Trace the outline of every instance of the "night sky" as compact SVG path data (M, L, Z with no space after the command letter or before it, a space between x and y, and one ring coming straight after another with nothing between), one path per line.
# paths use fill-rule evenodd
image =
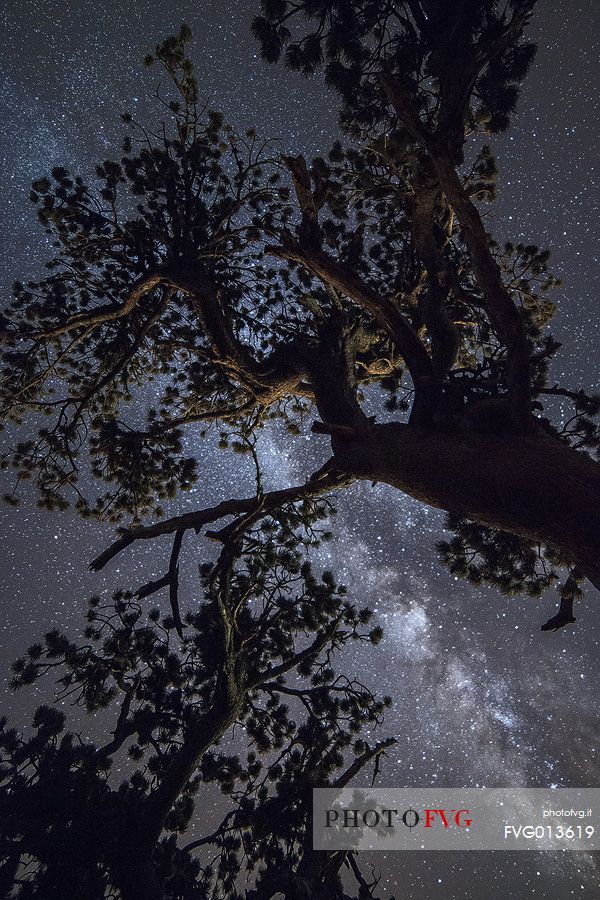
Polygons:
M576 608L576 627L542 634L539 627L554 611L555 597L506 599L496 591L453 579L439 562L433 544L442 537L443 516L385 486L355 486L340 498L335 540L321 556L358 601L373 606L386 633L383 643L358 655L348 652L338 666L395 699L380 735L399 738L383 766L380 784L399 786L596 786L600 784L599 597L591 587ZM336 134L336 98L325 93L318 76L308 81L262 62L249 30L256 0L151 3L147 0L95 3L84 0L7 0L2 15L1 59L0 206L3 212L2 287L38 274L48 251L28 198L29 182L59 163L85 175L102 159L119 155L120 112L151 117L148 91L158 74L142 67L143 56L184 21L193 28L193 56L202 91L235 127L256 126L261 134L280 140L283 151L325 153ZM485 222L499 238L534 242L552 249L553 271L563 279L554 333L564 344L554 371L565 387L597 390L600 336L596 311L600 285L597 264L597 152L600 10L596 0L567 4L554 0L541 0L531 29L540 47L511 130L493 143L500 169L500 198ZM111 541L111 527L36 510L34 497L25 495L18 511L3 507L1 673L5 678L11 659L55 624L71 632L80 627L88 595L117 585L134 588L163 572L156 545L122 553L100 576L87 572L87 563ZM384 886L401 898L600 898L597 859L578 853L448 853L376 855ZM274 428L262 435L260 448L268 488L299 482L327 456L327 439L311 437L305 446ZM247 493L247 473L235 458L204 444L196 490L170 505L171 514ZM35 693L5 694L3 706L16 724L25 725L27 712L52 690L42 683ZM190 579L206 545L186 543Z

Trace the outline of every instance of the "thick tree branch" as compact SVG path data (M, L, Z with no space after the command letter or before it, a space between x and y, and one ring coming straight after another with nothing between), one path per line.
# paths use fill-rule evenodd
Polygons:
M260 501L255 497L242 499L229 499L207 509L185 514L144 526L135 526L122 532L122 536L90 563L90 570L99 571L118 554L135 541L151 539L166 534L173 534L180 531L193 530L197 533L206 525L222 518L250 513L260 507L261 514L267 515L284 504L326 493L330 490L349 485L354 480L329 462L311 476L305 484L271 492L264 495Z
M415 426L392 423L376 425L352 438L337 439L334 456L340 468L360 478L387 483L400 489L421 502L496 529L516 534L528 540L558 548L575 563L594 585L600 587L600 464L538 428L522 434L463 431L443 433Z
M442 250L438 245L436 237L435 214L440 192L437 182L422 171L420 179L415 179L415 194L413 202L412 229L416 249L427 271L428 284L422 304L424 319L431 342L434 375L442 379L453 366L459 342L458 330L452 323L448 314L447 303L451 282Z
M11 330L0 331L0 342L20 337L30 340L51 340L69 332L79 329L93 328L98 325L117 320L127 315L132 311L145 295L165 281L160 273L155 273L143 277L133 286L124 302L120 305L112 304L101 307L91 312L78 314L70 318L60 325L45 331L20 332Z
M26 340L43 341L51 340L75 330L89 330L125 317L130 314L145 296L159 286L184 294L188 298L211 348L214 363L233 379L249 390L257 403L266 407L294 391L304 373L294 370L281 352L274 351L265 361L258 361L250 349L241 342L234 333L225 293L204 269L164 267L140 279L129 292L125 301L119 305L113 304L73 316L60 325L45 331L20 332L13 330L0 331L0 341L22 337ZM105 376L104 382L109 381L111 376Z
M492 39L481 37L478 44L471 46L468 40L461 40L460 31L462 10L459 6L454 13L455 23L447 39L460 51L449 53L440 78L440 106L435 135L448 146L455 163L463 162L463 147L465 139L465 124L473 91L480 76L489 63L500 56L509 48L516 45L531 15L536 0L522 0L516 6L510 19L497 36Z
M441 189L457 215L463 237L471 258L475 277L485 299L486 309L491 321L507 348L508 368L508 387L513 406L515 425L528 426L530 418L530 353L528 343L520 313L502 279L499 267L491 253L487 234L478 211L468 195L454 167L449 148L432 134L420 118L409 94L397 80L386 71L380 74L381 83L395 112L404 126L429 155Z
M168 283L188 296L213 349L217 361L231 369L234 374L253 383L258 367L258 363L248 348L241 343L235 335L227 309L226 295L207 274L199 268L197 270L189 269L178 269L164 274Z
M412 326L389 298L381 297L372 289L351 269L335 260L318 247L303 247L292 242L266 248L268 252L282 259L298 263L304 266L328 286L339 291L370 314L393 340L405 362L417 389L419 385L431 378L433 373L430 359L424 346Z
M425 348L411 324L400 311L391 298L383 297L370 288L352 268L333 259L323 250L318 220L319 209L323 202L322 189L318 197L311 183L311 177L303 156L285 157L284 161L290 170L302 219L298 241L294 241L290 236L283 236L280 245L266 247L267 252L287 261L297 263L308 269L329 288L340 292L369 313L393 340L404 360L415 385L415 410L419 411L423 395L429 391L433 372L431 362Z

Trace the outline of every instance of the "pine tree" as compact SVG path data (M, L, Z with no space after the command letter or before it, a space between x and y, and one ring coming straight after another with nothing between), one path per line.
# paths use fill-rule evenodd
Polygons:
M17 504L22 480L36 484L40 505L56 514L64 508L118 525L118 537L91 565L99 570L139 541L173 541L165 575L91 604L85 644L53 631L14 665L15 688L55 671L61 697L69 696L101 722L112 715L110 738L102 743L69 730L57 705L38 709L29 736L2 724L0 883L25 897L104 896L108 888L126 898L236 897L237 878L247 864L255 880L251 898L343 895L339 867L347 863L362 897L374 894L353 856L326 867L309 849L306 800L313 786L345 778L350 754L364 766L386 749L357 735L380 722L384 703L330 667L331 654L350 639L377 641L381 634L368 628L369 613L350 604L330 573L318 580L301 553L331 534L323 520L337 494L357 480L381 481L449 514L451 537L438 547L452 574L537 596L558 583L561 607L543 629L569 625L585 577L600 585L599 397L553 382L549 369L560 347L548 328L554 313L549 253L532 243L498 243L484 229L481 206L494 200L498 172L487 137L509 127L521 84L535 53L524 34L534 0L354 2L266 0L253 26L266 61L323 77L340 95L341 139L311 162L281 152L252 129L240 135L203 101L188 53L189 28L164 41L145 62L162 66L173 88L154 125L123 115L126 132L119 161L102 161L92 184L59 166L33 183L31 198L55 251L43 278L16 286L0 323L2 417L10 434L2 465L16 476L6 502ZM238 453L256 468L254 491L193 512L167 517L166 504L204 480L202 445L216 432L222 452ZM330 451L329 459L302 484L265 492L257 446L261 429L274 422ZM200 571L202 596L191 609L181 610L179 559L191 533L207 535L220 550ZM196 836L194 797L211 780L221 786L233 808L215 832ZM236 722L246 728L247 755L225 754L218 743ZM149 606L155 594L169 602L169 615ZM217 855L216 867L201 862L203 847ZM280 812L284 806L299 810L291 825Z
M147 607L146 598L160 589L156 583L90 601L83 643L53 629L13 665L13 688L20 688L52 675L58 688L54 704L38 708L28 735L0 722L0 883L6 893L13 887L17 896L61 900L115 896L128 900L234 900L267 898L281 890L286 897L307 896L351 900L341 883L340 868L350 864L360 891L367 883L353 854L312 851L312 788L345 785L371 762L379 760L394 739L371 741L370 734L381 722L389 698L378 699L357 680L335 671L332 665L339 650L352 641L378 643L382 631L370 625L371 611L356 607L329 571L318 577L302 554L319 540L323 504L280 507L276 520L268 516L220 534L220 556L199 568L201 598L181 617L175 584L171 583L171 612ZM206 830L205 796L213 784L219 786L229 810L218 828ZM63 704L67 699L93 717L86 740L79 731L68 730ZM242 893L241 875L255 882L249 894ZM111 736L97 741L98 721ZM374 896L375 883L359 897Z
M538 593L556 581L579 585L585 577L598 585L598 397L551 382L550 366L559 347L548 328L555 307L548 293L559 283L548 269L548 252L532 244L497 243L485 230L479 206L494 199L497 170L489 145L477 148L476 139L507 127L535 48L522 36L534 2L473 2L452 6L434 0L392 3L269 3L253 24L265 58L308 73L321 69L340 96L343 139L309 165L302 156L282 156L253 129L239 135L202 101L188 52L189 28L166 40L145 62L163 66L172 82L173 100L163 102L163 122L153 128L127 115L122 159L99 164L95 185L58 167L32 184L32 199L57 253L43 279L15 286L14 303L6 309L0 333L3 359L2 408L6 423L17 430L2 465L37 484L40 505L54 511L72 504L82 515L134 524L121 544L178 529L176 523L141 527L142 518L162 516L166 503L201 479L201 440L217 428L222 449L252 455L260 428L275 418L303 439L310 420L314 433L330 437L331 459L308 484L338 489L359 478L387 483L467 523L488 546L500 531L521 562L509 577L510 561L463 566L442 542L441 553L457 572ZM214 519L255 508L252 498L224 500ZM99 488L92 496L89 477L78 476L85 453ZM49 422L32 437L30 428L43 414ZM564 426L555 423L557 403L568 413ZM158 401L148 407L144 388L150 383ZM368 395L379 421L363 411ZM198 514L201 525L211 520L211 511ZM5 499L18 503L15 489Z
M57 252L43 280L15 286L15 300L4 314L2 404L5 421L19 427L36 413L50 420L33 439L18 440L3 462L38 485L41 505L53 511L73 503L81 515L131 523L94 565L100 568L133 541L171 534L175 540L168 573L139 592L138 601L159 589L169 590L172 625L181 641L186 635L177 602L178 558L185 533L228 518L220 537L262 522L289 503L310 507L323 492L339 490L358 478L384 481L450 513L455 537L439 549L454 574L538 595L562 577L561 610L544 628L568 625L584 576L597 583L598 517L598 398L549 383L549 364L559 348L547 327L555 308L547 294L557 281L548 271L548 254L532 244L497 244L484 230L478 203L493 200L497 168L487 144L463 168L466 141L506 128L535 48L522 37L532 2L448 4L417 1L400 3L268 3L253 25L266 59L309 73L321 67L341 98L341 125L348 138L308 165L302 156L281 156L253 130L239 136L202 102L186 47L191 35L186 28L160 45L146 63L163 65L174 90L163 124L151 130L127 115L122 159L99 164L95 186L59 167L32 184L32 200ZM315 409L312 432L330 437L332 457L303 485L265 494L258 476L255 497L225 500L214 508L142 526L141 518L163 514L163 504L198 480L198 452L187 456L189 426L220 429L220 447L258 459L255 439L268 420L282 419L292 435L302 434ZM544 401L558 397L573 404L574 412L561 430L545 415ZM79 477L80 457L86 450L101 492L90 500ZM104 704L112 700L101 665L85 673ZM145 384L161 386L158 404L145 410L146 425L139 427ZM379 404L381 423L366 415L362 402L367 391ZM231 712L218 727L229 728L234 709L223 684L223 705ZM20 681L39 665L25 662ZM129 610L129 595L114 601Z

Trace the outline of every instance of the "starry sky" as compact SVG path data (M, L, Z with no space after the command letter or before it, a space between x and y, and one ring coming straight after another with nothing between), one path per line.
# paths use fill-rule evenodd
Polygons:
M340 499L335 541L322 554L322 564L333 569L358 601L372 606L385 630L384 642L364 655L348 652L339 666L395 700L381 734L399 738L386 759L380 783L398 786L595 786L600 784L598 664L600 660L598 596L592 588L576 609L576 627L542 635L539 627L554 611L554 597L505 599L495 590L452 579L437 559L434 544L442 535L442 516L387 487L360 484ZM337 134L335 97L326 94L318 77L308 81L261 62L249 28L256 0L92 2L88 0L5 0L0 41L1 129L2 290L8 292L11 281L35 276L49 251L28 199L29 183L58 163L86 175L98 161L118 153L121 111L132 110L143 118L155 70L144 71L141 61L146 52L185 21L194 32L193 55L203 93L239 128L256 125L262 134L280 140L283 151L323 154ZM486 221L496 237L537 243L552 249L553 271L563 279L554 334L565 343L554 372L565 386L598 389L600 332L595 309L599 289L596 228L598 196L597 144L600 12L596 0L541 0L531 30L540 47L511 130L493 143L501 172L499 199ZM76 628L88 595L117 585L135 587L164 570L156 548L142 547L121 556L101 576L88 573L87 564L111 539L111 527L37 511L34 497L25 496L18 511L2 508L2 618L0 628L0 674L4 684L10 660L49 627ZM600 897L597 859L578 853L445 853L376 855L384 886L404 898L521 898ZM260 451L268 488L296 483L326 457L327 443L313 437L304 447L273 427L261 437ZM194 493L176 502L168 512L203 507L220 498L246 495L247 472L231 457L203 444L200 479ZM5 695L3 707L19 725L45 696L41 686L32 694ZM188 545L189 578L203 546Z

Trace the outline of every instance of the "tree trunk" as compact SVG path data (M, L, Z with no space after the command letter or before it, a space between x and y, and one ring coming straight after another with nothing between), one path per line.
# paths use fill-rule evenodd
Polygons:
M600 587L600 464L549 435L536 426L526 433L500 435L469 432L457 433L439 432L413 425L386 424L375 425L352 438L334 435L332 442L336 462L351 475L392 485L424 503L494 528L557 547L573 558L596 586Z
M119 861L112 861L111 872L113 882L118 889L122 900L164 900L164 893L157 876L152 853L148 853L145 847L142 853L135 845L135 841L131 841L130 852L125 851Z

